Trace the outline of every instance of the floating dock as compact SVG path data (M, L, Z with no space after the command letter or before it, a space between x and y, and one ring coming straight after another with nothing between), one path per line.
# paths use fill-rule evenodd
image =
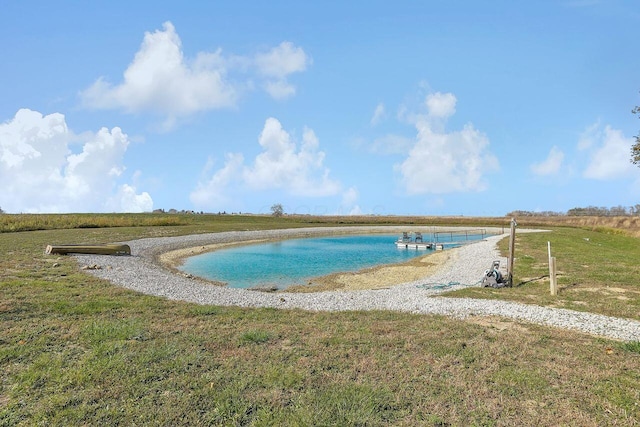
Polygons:
M446 247L459 246L470 241L476 241L476 239L470 240L470 236L481 236L482 240L487 233L485 229L476 229L472 230L441 231L431 233L427 241L421 232L414 232L412 236L409 232L403 232L403 234L395 243L397 247L403 249L426 250L444 250ZM443 242L444 237L449 239Z
M401 240L396 241L396 246L399 248L409 249L422 250L429 250L433 249L438 250L444 250L444 244L442 243L435 244L435 243L410 242L406 242Z

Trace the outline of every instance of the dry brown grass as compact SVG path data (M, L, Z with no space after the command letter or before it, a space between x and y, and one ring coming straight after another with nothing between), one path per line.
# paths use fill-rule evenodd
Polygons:
M525 217L517 218L518 225L522 227L545 226L563 226L576 227L596 231L603 231L623 233L636 237L640 237L640 217L635 216L611 217L579 216L559 216L557 217Z

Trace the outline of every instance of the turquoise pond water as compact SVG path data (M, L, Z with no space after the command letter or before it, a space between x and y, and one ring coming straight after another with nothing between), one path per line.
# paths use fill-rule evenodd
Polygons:
M428 254L430 250L400 249L395 246L398 235L350 235L286 240L266 243L232 247L187 258L180 269L184 272L209 279L227 283L230 288L248 288L267 285L275 285L280 289L296 284L306 284L311 278L338 272L351 272L378 265L403 262L417 256ZM470 236L468 240L480 240L482 236ZM439 242L446 242L447 238L440 238Z

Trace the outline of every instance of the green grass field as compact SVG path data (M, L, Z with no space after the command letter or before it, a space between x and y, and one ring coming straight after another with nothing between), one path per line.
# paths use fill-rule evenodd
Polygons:
M87 215L25 218L0 215L5 233L0 233L0 373L0 426L27 425L250 425L261 426L354 425L456 426L479 425L638 425L640 421L640 342L618 342L569 331L494 318L479 318L463 321L444 317L385 312L314 313L296 310L249 309L194 305L139 294L116 287L81 271L73 258L42 255L47 243L105 243L143 237L218 231L332 225L343 223L434 223L433 219L405 218L344 218L217 216ZM521 234L517 237L515 286L509 290L469 289L450 294L454 297L498 298L640 319L640 252L638 239L610 228L582 228L556 227L549 233ZM560 295L550 298L546 266L548 240L558 260ZM469 225L497 225L498 220L467 219L450 223ZM10 232L10 220L24 224L13 228L32 231Z
M640 239L615 232L602 232L564 227L554 228L549 232L516 235L516 258L514 287L500 290L473 288L469 288L448 294L450 296L503 299L526 303L577 310L640 320ZM552 255L556 257L559 292L558 296L550 296L547 241L551 243ZM508 255L508 239L503 239L499 246L503 253Z

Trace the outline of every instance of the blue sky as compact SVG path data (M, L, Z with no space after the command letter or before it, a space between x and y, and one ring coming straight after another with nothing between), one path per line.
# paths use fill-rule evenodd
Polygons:
M514 210L559 211L588 206L631 206L640 203L640 168L631 164L629 151L640 124L630 110L640 103L640 58L636 32L640 25L640 4L634 0L323 2L245 1L221 2L52 2L5 1L0 19L0 207L8 212L137 212L158 209L268 213L272 204L281 203L289 214L503 215Z

